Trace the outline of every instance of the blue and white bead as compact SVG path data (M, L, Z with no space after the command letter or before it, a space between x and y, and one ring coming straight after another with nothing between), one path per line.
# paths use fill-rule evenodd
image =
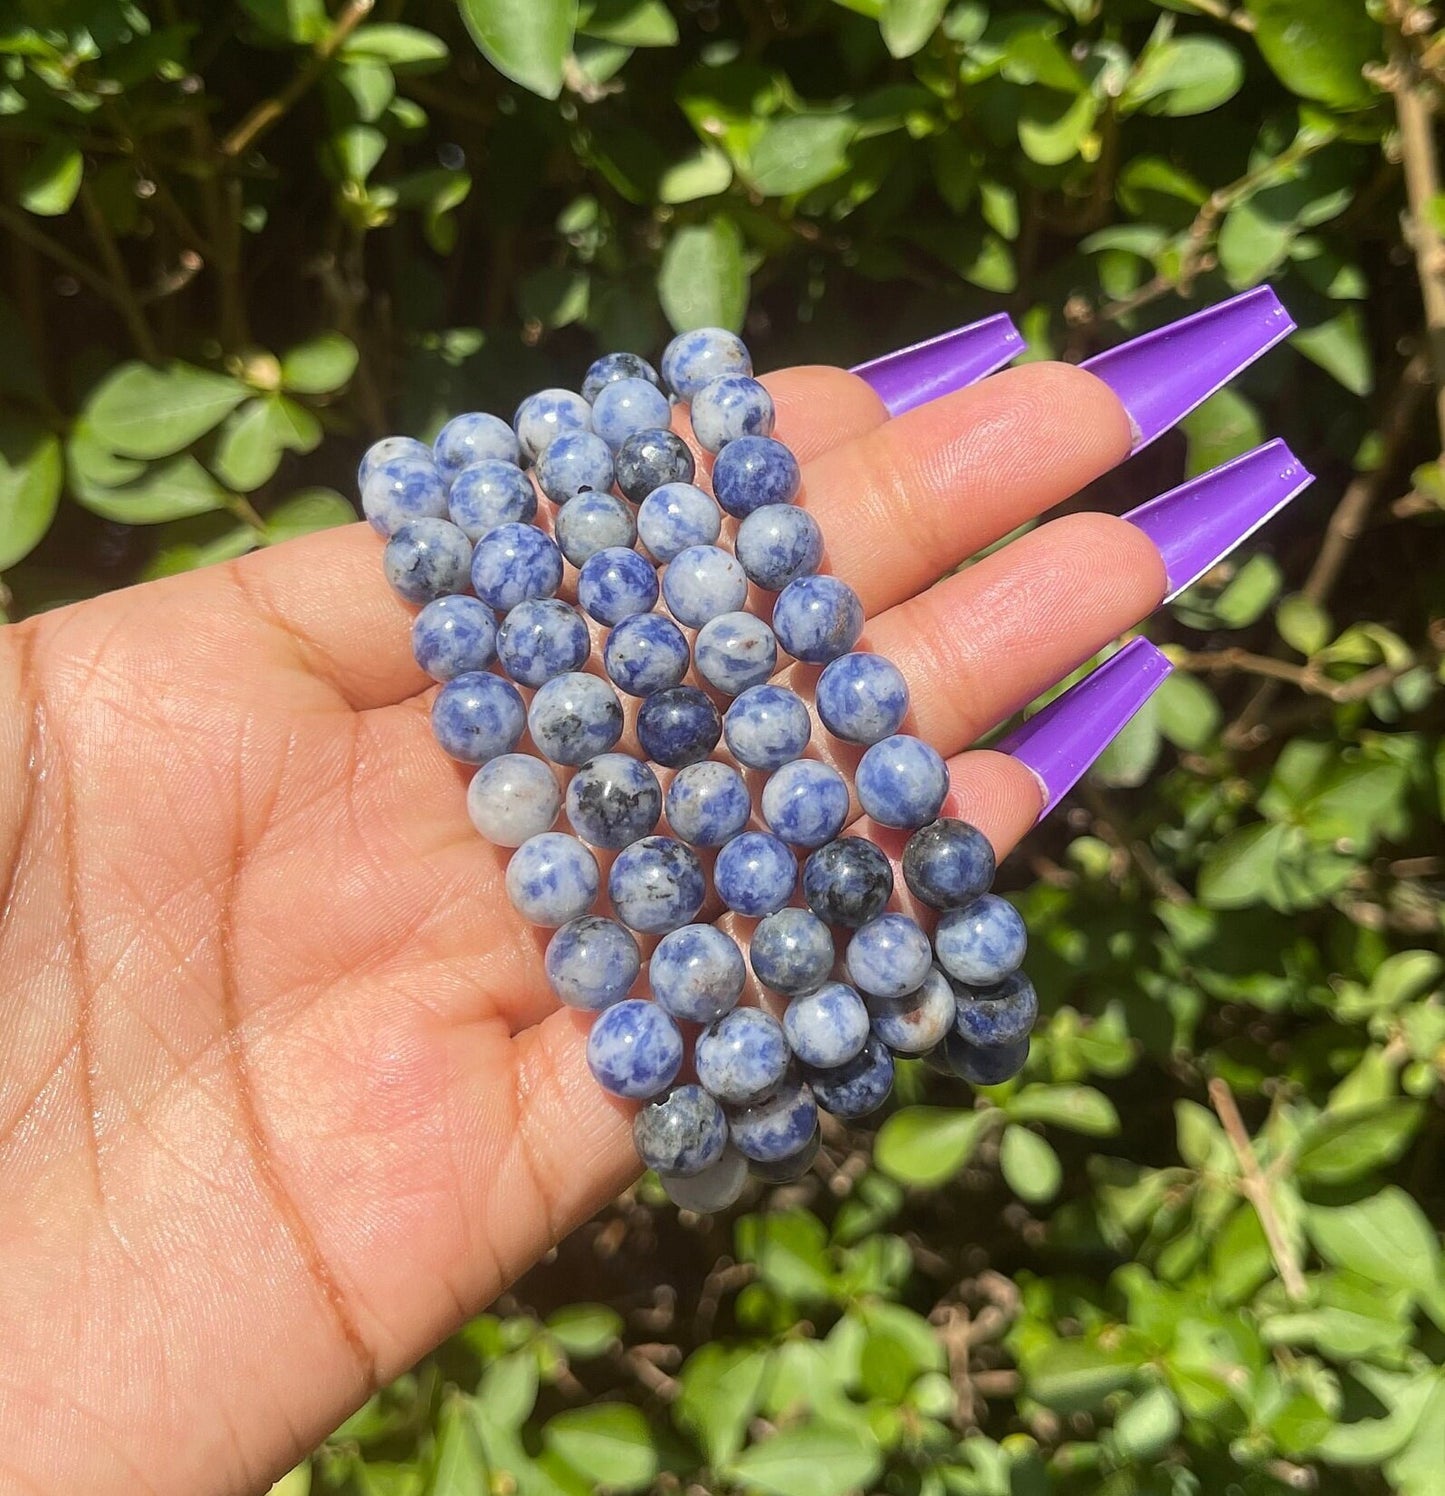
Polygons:
M593 847L618 851L654 830L662 810L662 791L651 766L625 753L604 753L582 765L569 783L566 795L567 818L576 834Z
M443 426L436 439L433 450L436 463L445 481L451 483L462 470L478 462L494 461L516 465L520 462L520 450L517 436L509 425L497 416L487 413L473 412L458 415Z
M630 548L637 536L637 528L631 509L611 493L585 492L567 502L554 518L554 538L567 561L579 569L591 557L601 551L613 547Z
M719 453L731 442L747 437L770 437L774 428L775 410L771 396L761 383L747 376L725 375L710 382L693 398L689 412L694 434L699 444L708 452Z
M405 456L391 458L374 465L361 489L362 510L367 520L379 534L388 538L405 523L418 519L447 519L448 509L446 486L429 454L425 457Z
M905 881L916 898L935 909L961 908L990 889L996 870L995 853L987 837L977 827L956 818L940 818L916 831L905 845L902 862Z
M659 593L657 574L652 564L636 550L613 547L599 552L589 558L580 571L577 588L579 605L592 617L605 625L614 626L632 616L650 611L656 604Z
M512 523L530 524L535 517L537 508L536 492L529 477L517 467L500 461L488 460L476 463L462 470L453 481L448 500L450 518L474 543L497 526Z
M897 733L909 709L909 692L903 675L893 663L874 653L859 652L843 654L826 665L818 679L815 698L819 716L830 733L844 741L872 745Z
M740 520L766 506L792 504L797 497L801 482L801 472L797 459L783 443L766 436L743 436L729 443L718 455L712 473L713 491L719 505L729 514Z
M656 371L650 363L639 355L624 350L603 354L589 366L581 385L581 394L590 403L595 402L598 395L606 386L623 380L641 379L661 389L661 381Z
M814 992L791 1000L783 1015L783 1028L793 1053L803 1064L829 1070L846 1063L862 1051L870 1032L870 1015L860 995L846 983L830 981Z
M808 1080L818 1104L836 1117L847 1120L863 1117L877 1110L888 1098L894 1082L894 1060L889 1048L871 1036L861 1053L843 1066L830 1070L809 1070Z
M526 709L520 694L512 683L490 673L471 672L458 676L442 686L431 708L431 727L436 740L449 757L478 765L512 750L526 726Z
M707 889L702 865L689 847L672 837L652 836L637 840L619 854L609 874L608 891L616 916L632 929L645 934L664 934L692 922L701 908Z
M595 856L576 838L560 832L545 832L529 839L514 851L508 863L505 880L508 895L516 911L529 922L546 927L560 927L587 914L597 899L600 877Z
M699 628L715 616L739 610L743 606L747 592L747 578L736 558L726 550L714 545L692 545L680 552L666 567L663 574L662 591L668 607L678 622L688 627Z
M1037 992L1029 978L1021 972L1015 970L994 987L968 987L960 983L955 987L956 1007L955 1027L960 1037L977 1048L993 1048L1008 1047L1027 1037L1038 1017L1039 1006Z
M671 340L663 354L660 367L664 381L681 401L690 402L711 381L723 375L751 376L754 370L751 357L743 341L733 333L719 328L701 328L680 333Z
M749 957L754 974L762 985L785 996L796 997L816 990L830 977L835 959L835 947L830 929L809 911L788 907L768 916L757 925L750 942Z
M659 613L642 613L626 619L610 631L604 646L603 657L605 669L618 688L632 696L645 697L678 685L687 673L690 662L690 649L685 635L671 619Z
M613 452L617 451L629 437L640 431L661 429L668 426L671 412L667 397L657 386L643 379L631 378L610 382L599 391L592 405L592 427Z
M663 935L649 962L649 981L655 999L675 1018L705 1024L713 1023L736 1007L746 981L746 966L741 950L732 938L711 924L689 924Z
M818 1125L818 1113L813 1094L805 1082L785 1082L771 1095L758 1102L736 1109L729 1118L733 1145L750 1160L763 1163L775 1163L798 1153L808 1144Z
M796 885L798 868L796 856L783 841L767 832L745 831L726 843L719 852L714 867L714 884L718 897L728 908L748 917L758 918L776 912L789 903Z
M580 670L590 656L591 644L586 622L574 608L556 598L538 598L519 603L508 612L498 631L497 654L501 667L510 678L524 686L535 688L560 675Z
M680 769L669 785L666 796L666 813L669 826L677 837L695 846L721 846L742 832L751 817L752 807L748 789L740 773L730 765L712 760L704 760Z
M611 489L615 476L612 452L605 441L594 432L570 431L557 436L538 456L534 470L538 485L549 500L560 507L586 492L607 493Z
M945 974L935 965L918 989L899 998L868 997L867 1004L871 1017L873 1033L892 1050L902 1055L922 1055L928 1053L944 1040L954 1027L957 1011L954 989Z
M752 1161L749 1165L749 1171L752 1177L768 1185L781 1185L795 1182L803 1178L812 1168L821 1149L821 1133L816 1128L811 1138L798 1152L782 1159L768 1162Z
M718 1100L730 1106L747 1106L771 1094L787 1075L791 1053L780 1023L763 1009L742 1006L726 1014L696 1038L694 1061L699 1082Z
M554 596L563 577L563 558L554 541L533 525L509 522L488 532L476 543L471 566L471 579L475 595L503 614L525 600Z
M744 611L719 614L701 627L695 640L694 655L699 675L718 690L732 697L768 680L776 666L778 652L776 638L766 622Z
M933 954L928 937L915 921L901 913L885 913L854 932L845 953L845 966L855 987L870 997L898 999L916 991L929 976Z
M362 491L376 468L394 459L403 458L435 464L433 449L423 442L409 436L387 436L373 443L365 452L358 467L357 480L358 491Z
M413 656L420 668L437 681L446 682L461 674L486 670L496 656L497 624L492 610L479 600L471 596L453 595L439 598L427 604L413 622L411 637Z
M468 584L472 550L471 542L460 529L445 519L412 519L398 527L387 542L383 554L383 572L391 588L406 602L423 605L441 597L465 592Z
M616 482L624 497L634 504L641 504L658 489L672 483L692 483L696 470L695 460L689 446L671 430L659 428L635 432L624 441L615 454Z
M729 750L737 761L750 768L771 772L800 757L811 738L812 722L805 703L797 694L784 687L764 684L750 688L738 696L729 706L723 722L723 730Z
M914 736L899 734L881 740L867 749L855 770L855 787L861 807L877 824L912 830L936 819L949 789L948 769L942 757L930 746Z
M627 997L641 969L641 954L635 937L618 922L589 914L560 927L549 941L543 963L551 990L566 1005L584 1011L599 1011Z
M808 907L828 924L856 928L866 924L883 912L893 892L894 880L891 866L886 856L874 843L858 837L840 837L815 850L808 858L803 870L802 891Z
M850 651L860 638L864 623L863 606L856 594L847 584L832 576L817 574L797 579L786 585L774 604L772 625L779 642L795 659L811 663L827 663Z
M794 759L775 771L764 786L761 799L762 816L773 833L792 845L810 848L818 847L837 836L848 816L849 794L846 782L836 769L817 760Z
M965 906L945 911L940 917L935 933L935 943L939 962L951 977L969 986L988 987L999 984L1022 964L1027 948L1027 933L1022 917L1014 906L1000 896L986 893Z
M623 726L621 702L609 684L597 677L583 672L571 672L552 679L538 689L527 712L527 725L537 749L555 763L575 766L608 751L619 740Z
M669 563L690 546L712 546L720 536L722 515L715 501L701 489L688 482L668 482L654 489L642 500L637 515L637 533L643 544L659 564Z
M933 1053L950 1073L975 1086L1000 1085L1013 1078L1023 1069L1029 1055L1030 1041L1027 1035L1011 1045L989 1048L975 1047L955 1032L947 1037L940 1049Z
M633 1123L633 1138L639 1157L646 1166L675 1178L697 1176L720 1161L730 1139L726 1117L716 1100L696 1084L686 1084L676 1088L663 1099L648 1103L637 1113Z
M823 536L817 521L805 510L792 506L769 506L752 512L739 525L735 539L735 553L749 580L766 591L780 592L796 579L817 573L823 558Z
M533 462L549 444L565 431L591 431L592 406L575 392L558 388L548 388L527 397L518 407L513 420L513 426L519 441L522 457Z
M680 685L649 694L638 713L636 724L639 743L649 758L666 767L679 769L704 760L717 745L722 733L722 719L712 701L698 688Z
M468 787L467 806L470 819L482 836L495 845L512 849L553 828L562 799L553 770L545 763L531 754L505 753L488 761L477 770Z
M588 1067L600 1086L611 1094L630 1099L649 1099L667 1090L680 1070L684 1055L683 1037L671 1017L655 1003L639 999L627 999L604 1008L593 1024L588 1038L587 1055Z

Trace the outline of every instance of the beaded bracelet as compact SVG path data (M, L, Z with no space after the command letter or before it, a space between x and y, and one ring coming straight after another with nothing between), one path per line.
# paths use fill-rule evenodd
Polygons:
M590 366L579 392L548 388L523 400L510 424L488 413L456 416L432 445L391 436L368 450L359 473L363 512L386 541L382 566L393 589L421 609L411 631L416 662L441 685L430 718L437 741L450 757L478 766L467 792L468 815L484 838L510 850L506 892L524 919L555 930L545 952L546 979L561 1002L592 1014L588 1066L607 1092L644 1103L633 1121L637 1152L679 1206L714 1211L735 1200L750 1172L773 1183L801 1176L818 1152L818 1108L849 1120L874 1112L892 1091L895 1056L915 1056L978 1085L1002 1082L1022 1068L1039 1002L1022 966L1027 934L1015 907L991 892L995 855L982 832L941 814L949 778L940 754L902 729L910 704L904 676L888 659L856 649L865 619L855 591L821 569L825 538L797 499L802 475L794 453L773 437L774 405L740 339L717 328L674 337L656 370L635 353L609 353ZM828 736L862 751L850 783L832 762L805 756L814 735L808 703L777 676L785 659L821 667L812 700ZM894 907L894 866L874 841L843 833L855 800L873 825L909 832L900 867L914 901L937 914L934 931ZM708 494L689 446L669 428L672 400L687 407L696 442L715 457ZM711 889L738 935L700 919L710 883L702 852L714 850ZM636 753L617 751L626 719L620 693L636 699ZM606 630L599 673L591 673L590 618ZM610 914L595 913L604 888L597 853L615 854L605 881ZM538 522L538 492L554 507L550 534ZM749 968L762 993L757 1005L743 1003ZM767 616L746 610L750 595L772 597ZM576 605L556 596L574 567ZM691 1035L691 1080L681 1083Z

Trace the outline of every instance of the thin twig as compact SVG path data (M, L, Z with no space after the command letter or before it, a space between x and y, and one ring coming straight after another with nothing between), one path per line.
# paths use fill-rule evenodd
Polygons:
M40 229L22 212L0 203L0 224L22 241L45 255L61 268L114 305L116 301L114 289L94 268L78 257L64 245Z
M1241 1172L1239 1188L1256 1212L1279 1277L1288 1298L1296 1304L1307 1298L1307 1288L1298 1258L1275 1209L1269 1186L1262 1172L1250 1138L1228 1084L1217 1076L1208 1083L1208 1094L1234 1153Z
M1081 793L1092 819L1094 829L1102 840L1126 856L1157 895L1169 903L1182 906L1192 902L1188 893L1167 871L1144 842L1128 837L1114 824L1107 798L1094 785L1085 783Z
M1417 659L1401 666L1381 665L1345 681L1334 681L1310 663L1300 665L1231 647L1213 651L1171 653L1171 661L1176 667L1189 673L1215 676L1235 674L1245 674L1292 685L1307 694L1322 697L1337 705L1364 699L1374 691L1392 683L1420 666Z
M160 350L130 282L129 275L110 227L88 183L82 182L78 198L89 230L98 251L112 289L112 299L129 329L137 350L146 361L154 363L160 361Z

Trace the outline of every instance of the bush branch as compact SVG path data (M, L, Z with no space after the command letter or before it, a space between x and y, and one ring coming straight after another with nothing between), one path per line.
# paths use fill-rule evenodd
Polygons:
M1213 651L1170 653L1175 667L1190 673L1215 676L1241 673L1292 685L1307 694L1321 697L1335 704L1343 704L1363 699L1379 688L1387 686L1419 666L1415 659L1402 666L1380 665L1345 681L1334 681L1310 663L1300 665L1231 647Z

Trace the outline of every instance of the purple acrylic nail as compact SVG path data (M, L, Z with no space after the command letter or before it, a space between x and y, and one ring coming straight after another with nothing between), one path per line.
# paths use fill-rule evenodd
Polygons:
M893 417L971 384L1004 367L1024 350L1024 341L1007 314L996 314L976 323L961 327L862 364L852 369L877 391Z
M1136 638L993 746L1024 764L1036 777L1044 801L1039 820L1053 809L1165 679L1174 667L1150 641Z
M1270 286L1261 286L1136 338L1085 361L1081 366L1108 384L1124 406L1130 418L1135 452L1151 442L1226 384L1296 327Z
M1168 588L1165 601L1171 600L1212 568L1308 486L1314 479L1282 440L1273 440L1142 505L1123 516L1150 537L1164 558Z

